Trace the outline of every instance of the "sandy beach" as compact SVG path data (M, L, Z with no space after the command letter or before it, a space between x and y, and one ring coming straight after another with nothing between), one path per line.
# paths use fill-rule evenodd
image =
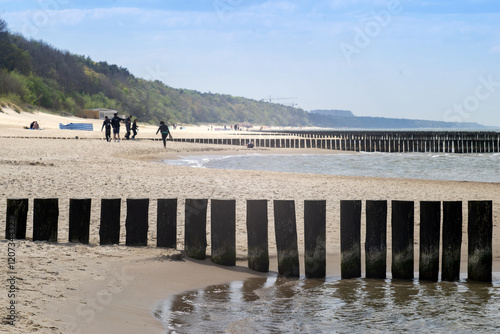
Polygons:
M246 206L247 199L267 199L269 203L269 244L272 273L276 273L276 256L272 210L272 200L295 199L299 248L302 254L304 247L303 200L327 200L327 275L339 275L340 269L339 200L367 200L452 201L493 200L493 270L500 273L500 183L432 181L411 179L353 177L270 172L207 169L173 166L160 163L162 159L191 154L241 154L251 152L245 147L169 142L165 150L160 141L145 140L105 142L100 120L85 120L41 113L18 113L8 108L0 113L0 233L0 276L3 283L9 277L7 265L8 241L4 239L6 198L29 198L27 240L17 241L15 247L17 286L16 303L17 319L15 326L1 325L0 333L162 333L166 331L153 314L158 303L173 294L206 286L263 275L247 269ZM237 267L214 266L209 260L197 261L183 256L184 224L184 201L189 198L236 199ZM34 198L58 198L60 210L58 235L59 243L32 242L32 204ZM125 228L126 198L150 198L148 247L125 247ZM160 198L178 198L178 250L156 248L156 201ZM68 243L68 221L69 201L73 198L92 198L90 246ZM122 198L121 236L120 245L98 247L101 198ZM174 138L243 135L238 133L209 131L210 126L190 126L172 131ZM58 130L58 123L93 122L93 132ZM309 149L261 149L251 150L261 153L311 153L336 154L332 151ZM155 126L140 124L138 138L158 138ZM0 301L2 319L9 302L6 286L1 288ZM461 271L466 272L467 237L464 223ZM22 129L36 119L44 130ZM419 209L415 204L415 234L418 238ZM418 245L416 241L415 258L418 258ZM210 252L210 234L206 251ZM467 213L464 204L464 220Z

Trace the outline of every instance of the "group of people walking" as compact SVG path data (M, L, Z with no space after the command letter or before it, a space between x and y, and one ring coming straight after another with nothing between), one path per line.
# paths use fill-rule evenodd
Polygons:
M109 119L106 115L101 129L101 132L105 128L106 137L106 141L111 142L111 130L113 133L113 141L120 141L120 123L124 121L126 129L125 139L129 140L130 139L135 139L138 131L137 119L132 120L132 116L129 116L124 119L120 118L116 112L113 118ZM130 135L132 130L133 134L131 138Z
M120 118L116 112L113 118L109 120L108 116L105 116L101 130L105 129L106 139L107 143L111 141L111 130L113 133L113 141L120 141L120 123L124 122L126 129L125 139L135 139L138 131L137 119L132 120L132 116L129 116L124 119ZM172 137L168 127L162 120L156 134L161 131L162 138L164 147L166 148L166 141L169 136L172 140ZM132 131L133 135L130 137Z

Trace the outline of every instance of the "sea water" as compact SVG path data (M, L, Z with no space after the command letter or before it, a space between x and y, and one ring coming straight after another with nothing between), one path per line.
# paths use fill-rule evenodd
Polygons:
M254 278L182 293L171 297L160 304L155 313L169 333L500 333L500 276L495 274L493 283L457 282L427 282L417 281L356 279L342 280L338 277L330 277L325 280L309 279L288 279L274 276Z
M463 280L456 282L438 282L358 279L342 280L338 277L328 277L324 280L308 279L288 279L272 275L262 278L254 278L182 293L161 302L154 314L170 333L500 333L500 273L493 273L493 283L480 283ZM500 154L390 153L291 154L253 154L221 156L206 155L182 157L176 160L165 160L168 164L205 168L255 170L359 176L396 177L443 180L491 182L500 182Z
M167 164L205 168L256 170L336 175L409 178L459 181L500 182L500 154L468 154L434 153L366 153L308 154L261 154L257 153L234 155L205 155L185 156L173 160L169 159L162 161Z

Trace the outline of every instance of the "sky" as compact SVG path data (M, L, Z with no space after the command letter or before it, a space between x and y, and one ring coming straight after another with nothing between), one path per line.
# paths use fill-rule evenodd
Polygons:
M0 17L6 21L11 31L36 40L42 40L59 49L125 67L134 75L149 80L159 80L171 87L239 96L296 106L308 111L315 109L334 109L351 110L356 116L373 116L459 122L474 122L500 127L500 2L493 0L438 1L394 0L307 0L91 0L83 1L61 0L0 0Z

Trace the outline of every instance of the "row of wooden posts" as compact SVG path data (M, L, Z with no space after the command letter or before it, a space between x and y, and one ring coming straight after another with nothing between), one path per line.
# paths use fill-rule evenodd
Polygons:
M419 279L437 281L439 277L440 235L442 220L442 261L441 280L459 280L462 237L462 202L421 201L420 206L420 236ZM468 201L468 280L491 282L492 277L492 242L493 222L491 201ZM414 201L391 201L392 270L392 279L414 279ZM307 278L320 278L326 276L326 200L305 200L304 204L305 274ZM370 278L386 278L388 202L366 200L365 277ZM294 200L275 200L273 204L278 266L279 275L290 277L300 277L296 222L295 205ZM236 264L236 229L235 200L221 200L211 199L211 260L217 264L231 266ZM341 278L352 278L361 277L361 218L362 200L341 200L340 205L341 256ZM248 266L253 270L264 272L269 271L268 228L268 200L247 200L246 223L248 238ZM208 199L185 199L185 222L184 249L187 256L196 259L206 259ZM58 242L58 199L34 199L33 214L33 240ZM126 246L147 246L149 199L127 199L126 227ZM177 199L157 199L157 247L177 248ZM101 245L119 244L121 199L101 199L99 238ZM69 212L69 241L89 244L91 199L70 199ZM6 239L26 239L28 199L7 199Z
M500 132L488 131L373 131L335 131L327 130L321 131L303 130L295 131L276 131L273 133L291 136L295 136L308 139L316 139L316 143L321 143L316 147L324 148L325 139L328 147L328 140L336 140L330 145L338 150L355 151L380 152L433 152L456 153L496 153L500 152ZM315 142L311 142L313 146Z
M292 131L290 132L269 132L256 134L248 133L232 138L174 138L173 141L180 142L244 146L253 143L255 147L272 148L313 148L344 151L401 153L414 152L467 153L500 153L500 133L494 132L446 132L442 133L426 132L364 132L328 131L324 132L318 131ZM64 137L23 137L27 138L64 139L75 139ZM138 138L138 140L153 140L160 141L160 138ZM82 139L96 139L94 138L78 138Z
M332 138L327 139L309 138L260 138L237 138L217 139L197 138L193 139L187 138L178 138L173 141L211 144L232 145L243 146L253 142L255 147L274 148L313 148L345 151L403 153L414 152L469 153L496 153L500 152L500 140L485 141L483 140L452 140L430 139L404 139L406 140L392 138L384 139L376 139L366 138L362 139Z

